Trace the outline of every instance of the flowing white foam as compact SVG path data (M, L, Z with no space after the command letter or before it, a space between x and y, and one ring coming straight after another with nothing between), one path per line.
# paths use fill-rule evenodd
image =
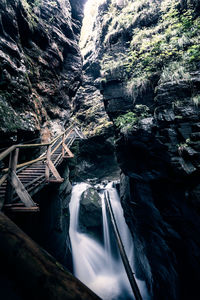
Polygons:
M120 256L112 254L113 248L113 235L111 235L111 228L109 228L109 223L104 200L104 195L100 193L102 200L103 232L104 232L104 245L102 245L84 233L79 232L79 211L81 194L90 186L84 183L79 183L73 187L70 205L70 236L72 248L72 252L74 271L75 276L79 279L104 300L129 300L134 299L127 276L122 263ZM114 213L123 242L132 267L133 267L133 254L134 256L132 238L123 216L123 212L116 189L112 187L112 184L107 184L106 189L109 193ZM144 283L140 281L137 281L144 299L146 299L146 292Z

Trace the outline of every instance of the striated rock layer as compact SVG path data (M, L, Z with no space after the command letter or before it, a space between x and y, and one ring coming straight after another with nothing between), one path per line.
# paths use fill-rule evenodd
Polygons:
M85 67L97 70L96 81L101 71L102 81L101 90L106 111L114 125L116 137L116 151L119 165L122 171L121 180L121 198L126 218L134 238L136 275L146 281L152 299L198 299L198 280L200 276L200 237L199 227L200 223L200 187L199 183L200 167L200 132L199 115L200 93L200 57L199 38L200 34L199 1L195 0L179 1L168 0L130 1L111 1L102 1L98 8L98 16L93 27L94 32L93 37L89 36L85 45L85 58L88 62Z
M80 1L58 0L54 1L46 0L3 0L0 4L0 120L0 130L1 144L6 144L9 142L17 142L37 137L44 127L50 127L54 132L60 125L61 121L63 126L69 119L71 112L71 99L75 94L81 82L82 60L78 44L83 16L83 5L85 1ZM57 127L52 124L58 124Z

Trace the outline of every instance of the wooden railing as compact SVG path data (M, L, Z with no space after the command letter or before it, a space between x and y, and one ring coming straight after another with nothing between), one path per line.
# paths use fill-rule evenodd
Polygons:
M47 143L33 144L22 144L14 145L10 147L0 154L0 162L7 158L9 155L9 163L8 167L2 170L2 176L0 179L0 188L7 179L7 183L5 197L5 203L8 204L12 203L14 190L18 196L27 207L33 206L33 202L26 190L20 181L17 175L23 172L23 170L42 161L45 165L45 175L46 182L57 182L61 183L63 180L57 170L56 167L63 158L68 158L73 157L73 155L69 148L77 136L84 138L76 127L70 126L66 130L56 137L51 141ZM42 148L43 147L47 148L40 156L35 159L25 162L18 164L19 153L20 149ZM51 173L54 176L50 176Z

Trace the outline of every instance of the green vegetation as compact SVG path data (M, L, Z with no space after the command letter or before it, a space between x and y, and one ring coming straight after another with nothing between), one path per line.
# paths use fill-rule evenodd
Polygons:
M5 99L0 98L0 125L1 131L7 132L5 131L15 132L19 129L23 128L23 124L21 119L15 112L8 104L5 100Z
M137 73L144 72L149 76L153 72L162 72L163 68L167 66L169 71L170 71L171 60L178 62L185 68L189 70L195 67L190 62L200 60L200 48L199 44L200 40L200 17L193 21L192 16L194 13L191 9L181 15L176 7L175 2L171 2L170 9L163 10L161 21L154 28L146 28L142 30L136 28L133 33L133 38L130 44L129 61L127 68L128 73L130 73L137 68ZM171 71L173 71L172 67Z
M114 124L120 129L125 129L126 131L130 130L133 126L139 123L139 121L150 116L149 112L149 108L145 105L136 105L134 111L135 112L129 112L119 116L114 120Z
M184 149L188 147L190 143L191 142L189 138L185 140L186 141L177 145L177 146L179 154L181 155Z
M22 5L27 15L28 23L29 21L30 28L34 28L36 25L38 20L37 16L33 13L33 9L34 5L35 7L40 5L41 0L35 0L29 4L30 3L26 0L21 0Z
M194 11L192 4L188 5L188 9L183 11L180 4L180 0L163 0L162 2L155 0L137 0L135 1L129 1L126 7L119 9L115 4L111 4L107 14L111 19L107 34L104 40L105 45L111 44L111 51L107 50L107 54L103 58L101 66L102 68L102 75L106 78L113 74L116 76L122 76L128 82L127 87L129 93L133 93L133 98L138 87L142 90L151 78L154 73L160 76L160 83L164 83L172 80L178 82L182 80L190 81L191 77L191 72L196 70L197 65L200 61L200 18ZM112 44L113 40L118 38L118 35L126 32L132 32L132 37L127 47L127 53L120 53L116 54L112 49ZM151 23L151 26L145 26L145 22ZM197 103L197 98L194 98Z

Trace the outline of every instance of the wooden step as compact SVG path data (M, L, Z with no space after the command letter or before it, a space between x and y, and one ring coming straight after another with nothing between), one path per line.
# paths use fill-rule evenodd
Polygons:
M64 182L64 179L63 178L59 180L57 179L51 179L47 180L47 182L52 183L60 183Z
M28 207L14 206L14 205L11 207L6 208L6 206L4 206L5 211L8 212L17 212L17 213L19 212L28 213L26 212L31 213L35 213L40 211L39 207L37 206L32 207Z

